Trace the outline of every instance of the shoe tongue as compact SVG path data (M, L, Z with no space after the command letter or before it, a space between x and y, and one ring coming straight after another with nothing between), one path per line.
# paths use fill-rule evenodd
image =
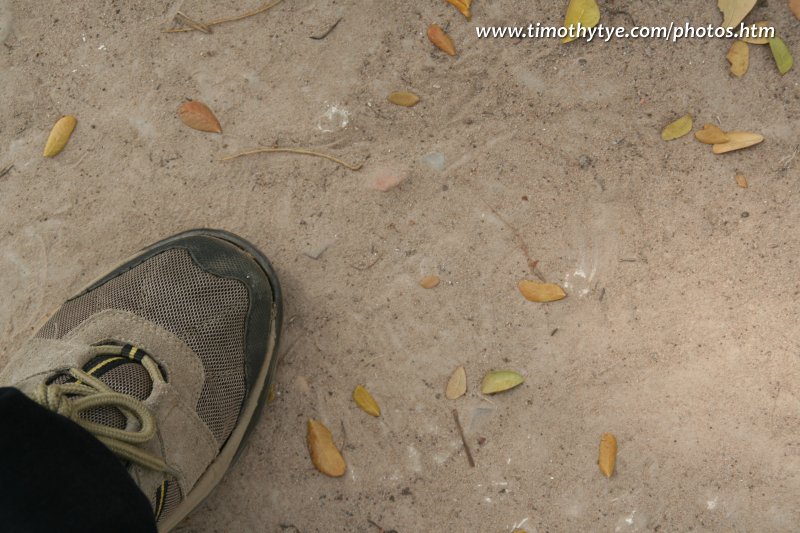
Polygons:
M149 373L138 360L119 355L98 355L91 360L82 368L85 372L97 378L116 392L128 395L139 400L144 400L151 395L153 383ZM103 425L119 429L124 429L128 420L117 407L104 406L88 410L81 415L83 419Z

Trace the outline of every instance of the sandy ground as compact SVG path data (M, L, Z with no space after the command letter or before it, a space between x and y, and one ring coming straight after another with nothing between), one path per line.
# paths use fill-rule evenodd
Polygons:
M275 397L242 459L214 494L179 529L185 532L379 532L367 520L402 533L426 531L507 532L520 523L528 531L791 531L800 525L800 346L798 278L800 195L797 125L800 112L798 69L779 77L767 47L751 47L751 70L739 80L728 75L725 40L579 42L476 40L474 24L561 23L565 2L475 0L473 24L443 2L286 1L265 15L218 27L213 34L162 34L177 9L203 21L258 6L257 2L148 1L0 2L0 168L14 165L0 180L0 364L26 339L42 316L116 262L158 238L200 225L238 232L265 250L279 272L286 297L287 319ZM627 2L600 2L605 24L720 23L716 3ZM662 126L688 111L701 123L762 132L767 141L748 150L717 157L690 137L667 143L658 137ZM311 416L326 422L343 446L349 470L343 479L324 478L311 465L305 446L305 421ZM267 154L221 164L217 158L245 148L274 144L317 148L365 166L355 173L320 158ZM566 287L569 298L548 306L525 301L515 287L518 280L531 277L524 246L545 277ZM175 116L184 98L202 99L216 111L225 131L221 136L189 130ZM762 1L748 20L771 19L796 55L799 24L780 0ZM66 150L53 160L40 157L49 128L61 114L75 114L80 122ZM482 374L497 367L518 370L527 381L514 391L487 399L477 391ZM619 438L618 474L606 480L595 466L599 436L607 430ZM451 59L431 47L423 33L431 21L448 27L460 54ZM355 408L349 394L359 382L372 391L385 413L375 420ZM467 367L469 393L455 402L444 399L444 382L460 363ZM450 412L459 409L477 465L469 468ZM423 99L409 110L385 102L392 90L412 90ZM403 177L402 185L386 193L369 185L383 176ZM417 281L430 273L443 278L436 289L422 290ZM422 160L431 153L445 156L441 171ZM340 24L323 40L311 40L340 18ZM736 172L748 176L750 189L735 186Z

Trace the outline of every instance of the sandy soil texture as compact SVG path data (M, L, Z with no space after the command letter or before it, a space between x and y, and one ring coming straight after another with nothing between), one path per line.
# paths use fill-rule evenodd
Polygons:
M0 0L0 169L13 165L0 179L0 364L29 337L40 318L120 259L159 238L196 226L224 227L256 243L276 265L286 297L287 317L275 396L244 455L213 495L179 527L181 532L357 532L399 531L509 532L521 523L526 531L791 531L800 525L800 313L798 272L800 207L798 69L780 77L767 47L750 47L751 70L740 80L728 74L728 40L574 42L477 40L474 26L562 22L565 1L475 0L471 24L445 2L284 1L266 14L215 28L213 33L163 33L178 10L202 21L255 8L259 2L131 1L60 2ZM600 2L604 24L720 23L716 2L607 1ZM755 148L718 156L690 137L662 142L660 128L685 113L723 127L761 132L767 140ZM314 470L305 447L305 422L311 416L328 424L350 467L344 479L329 479ZM568 298L546 306L523 300L515 284L530 277L529 258L547 280L564 285ZM241 149L275 145L312 147L365 166L356 173L323 159L281 153L217 161ZM771 20L796 56L799 25L781 0L761 1L747 20ZM207 102L222 124L221 136L190 130L175 115L186 98ZM50 127L63 114L75 114L79 123L64 153L47 160L40 155ZM500 367L519 371L527 381L504 395L485 398L477 390L483 373ZM606 480L596 465L599 437L608 430L619 439L617 474ZM450 58L431 46L424 31L434 21L448 29L460 54ZM349 394L357 384L365 384L384 410L378 420L356 409ZM443 397L447 376L462 363L467 368L468 394L454 402ZM469 467L450 411L457 407L477 466ZM412 91L422 98L412 109L394 106L385 99L394 90ZM373 189L375 180L403 179L388 193ZM432 273L443 281L427 291L417 282ZM750 188L737 187L735 173L746 175Z

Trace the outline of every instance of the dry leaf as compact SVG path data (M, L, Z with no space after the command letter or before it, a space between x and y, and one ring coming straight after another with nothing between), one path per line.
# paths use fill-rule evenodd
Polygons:
M800 19L800 0L788 0L789 8L794 15L799 21Z
M519 373L512 371L491 371L484 378L481 385L481 392L484 394L493 394L505 391L513 388L524 382L524 378Z
M765 45L769 43L769 38L765 37L743 37L739 39L749 44L760 45ZM750 26L763 27L773 27L768 21L760 21L750 25Z
M325 425L313 419L309 419L307 429L307 441L311 459L315 467L321 472L332 477L339 477L345 474L346 468L346 464L340 452L334 442L331 433Z
M746 73L749 63L749 51L748 44L738 40L733 42L726 56L726 57L730 64L730 72L735 76L740 77Z
M706 144L718 144L726 142L730 139L725 132L715 125L707 123L703 127L703 129L696 132L694 137L699 141Z
M525 280L521 280L518 284L518 288L522 294L527 300L542 303L557 301L563 299L566 295L565 291L559 286L555 284L545 283L540 283L535 281Z
M447 54L451 56L456 56L456 51L452 40L438 24L431 24L426 32L429 39L434 45Z
M77 123L76 117L69 115L60 118L53 127L48 137L43 153L44 157L53 157L62 151L66 145Z
M218 133L222 132L220 124L212 112L204 103L197 101L189 101L181 105L179 109L179 117L187 126L200 131Z
M420 286L426 289L435 288L440 282L440 278L435 275L430 275L423 278L420 282Z
M467 19L467 20L471 20L471 13L470 8L471 4L471 0L445 0L449 3L457 8Z
M276 396L274 388L274 385L271 385L268 392L267 403L268 405L272 403L275 399Z
M663 128L661 135L662 139L666 141L677 139L687 134L691 131L693 124L691 114L686 114Z
M723 17L722 27L727 28L735 26L738 26L748 13L752 10L755 5L757 0L718 0L718 8L722 11Z
M600 13L599 8L595 0L570 0L566 11L564 25L565 28L575 27L577 32L577 24L587 28L594 27L600 21ZM571 37L568 35L560 40L563 43L568 43L578 38L578 36Z
M446 388L446 397L451 400L459 398L466 393L467 384L466 383L466 374L463 366L459 366L453 373L449 379Z
M378 404L364 386L358 385L353 391L352 396L356 404L365 412L375 417L379 417L381 413L380 408Z
M785 74L793 67L793 58L788 48L782 39L777 37L769 39L769 45L777 67L781 75Z
M396 91L391 93L388 97L388 101L396 105L407 107L411 107L415 105L419 102L420 98L415 94L410 92Z
M611 477L614 473L617 453L617 441L613 434L609 433L604 433L601 437L599 451L598 465L602 473L607 477Z
M740 188L748 188L748 184L747 180L743 175L737 174L735 177L736 182Z
M737 131L732 131L727 133L729 140L723 143L713 145L712 150L714 154L720 154L749 147L759 143L763 141L763 136L759 134L749 132Z

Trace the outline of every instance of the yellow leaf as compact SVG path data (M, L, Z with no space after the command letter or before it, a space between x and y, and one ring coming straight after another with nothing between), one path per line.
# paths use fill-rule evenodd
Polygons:
M471 14L470 10L471 0L445 0L449 3L457 8L467 19L467 20L471 20Z
M730 139L725 132L715 125L707 123L708 124L704 124L703 129L696 132L695 137L697 140L705 144L718 144L726 142Z
M749 147L764 141L764 137L759 134L749 132L737 131L732 131L727 133L729 140L726 142L718 144L714 144L712 148L713 153L720 154Z
M362 385L358 385L353 391L352 396L356 404L364 411L372 416L379 417L381 413L379 405L377 403L368 391Z
M748 188L748 182L744 175L737 174L735 177L738 186L742 188Z
M677 139L687 134L691 131L693 124L692 118L690 114L686 114L663 128L661 135L662 139L666 141Z
M313 419L309 419L307 427L307 442L311 459L315 467L322 473L332 477L339 477L345 474L346 468L346 464L340 452L334 442L331 433L325 425Z
M420 286L426 289L430 289L436 287L440 282L440 278L435 275L426 276L420 280Z
M179 117L187 126L200 131L216 133L221 133L222 131L220 124L213 113L204 103L197 101L189 101L181 105L179 109Z
M578 30L578 23L582 27L588 28L593 27L600 21L600 10L595 0L570 0L566 12L564 26L567 28L574 27L576 33ZM572 37L568 35L561 39L561 43L568 43L578 38L577 34Z
M447 34L438 24L431 24L426 32L429 39L434 45L447 54L451 56L456 56L456 51L452 40Z
M779 71L781 75L785 74L793 67L793 58L788 48L782 39L777 37L769 39L769 45Z
M415 105L419 102L420 98L416 94L409 92L397 91L390 93L388 97L387 96L388 101L396 105L407 107L411 107Z
M765 37L743 37L739 39L749 44L760 45L765 45L769 43L769 38ZM752 29L752 25L759 28L763 27L768 28L773 26L767 21L759 21L747 27Z
M613 434L609 433L604 433L601 437L600 443L598 464L601 471L606 477L610 477L614 474L617 452L617 441Z
M77 123L76 117L68 115L59 119L52 128L47 140L43 153L44 157L53 157L62 151L66 145Z
M723 15L722 27L727 28L735 26L738 26L748 13L752 10L755 5L757 0L718 0L718 6Z
M456 399L465 394L467 385L466 384L466 374L463 366L459 366L453 373L449 379L446 388L446 397L451 400Z
M524 382L524 378L519 373L512 371L491 371L484 378L481 385L481 392L484 394L493 394L505 391L513 388Z
M542 303L557 301L566 297L565 291L559 286L555 284L545 283L540 283L535 281L525 280L521 280L518 284L518 288L522 294L527 300Z
M746 73L749 63L749 51L748 44L739 40L733 42L726 56L727 59L730 63L730 72L735 76L740 77Z
M788 4L791 11L798 20L800 20L800 0L789 0Z

